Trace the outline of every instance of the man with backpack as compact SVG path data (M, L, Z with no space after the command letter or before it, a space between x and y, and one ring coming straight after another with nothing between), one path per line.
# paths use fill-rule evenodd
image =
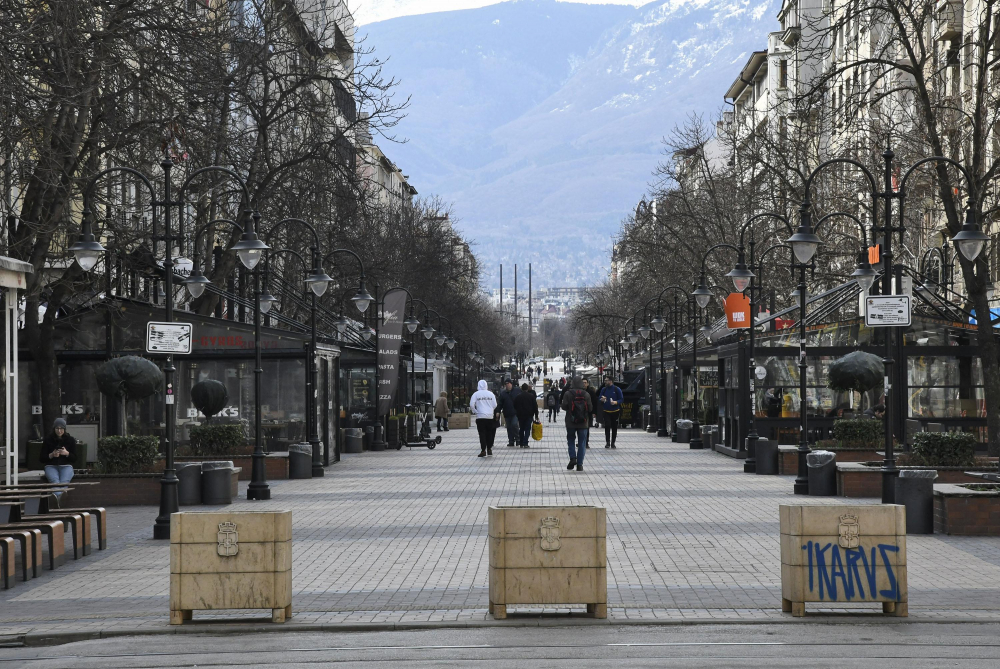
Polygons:
M620 416L621 406L624 400L623 394L620 388L613 383L611 378L606 376L604 380L605 384L598 395L598 399L602 412L602 422L605 427L606 442L605 448L616 449L615 443L617 435L618 421Z
M575 467L578 472L583 472L583 462L587 446L587 441L589 433L588 424L590 414L593 410L593 406L590 396L585 390L582 378L576 377L572 381L571 388L567 388L562 397L562 408L567 411L565 421L569 456L570 460L567 469L571 470Z
M558 415L560 410L561 394L555 383L552 383L546 395L545 403L548 410L548 422L558 421Z

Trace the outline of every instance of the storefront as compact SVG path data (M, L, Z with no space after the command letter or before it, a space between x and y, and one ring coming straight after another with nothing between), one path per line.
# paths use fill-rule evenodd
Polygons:
M139 355L160 363L164 356L145 352L146 322L162 320L162 311L143 303L121 301L110 323L105 314L92 311L62 319L56 336L62 411L74 435L88 443L88 461L97 459L97 438L116 433L122 423L127 434L161 436L165 431L163 389L144 399L125 402L124 422L119 415L119 402L100 393L94 371L112 356ZM175 312L175 321L192 323L192 353L175 356L177 440L182 447L189 439L190 428L205 420L190 399L192 385L211 378L224 384L229 396L227 405L213 420L243 422L252 441L256 400L254 392L254 338L252 325L184 312ZM263 382L260 402L263 446L268 451L286 451L289 444L305 441L308 437L305 396L308 333L264 327L261 332ZM340 365L341 347L334 341L319 341L316 352L318 433L322 442L325 464L339 459L339 420L343 397L347 397ZM22 425L29 426L27 439L41 439L50 427L41 424L40 390L29 351L21 347L23 378L19 388ZM369 376L374 373L374 350L351 349L352 375L360 363ZM350 376L348 384L364 375Z

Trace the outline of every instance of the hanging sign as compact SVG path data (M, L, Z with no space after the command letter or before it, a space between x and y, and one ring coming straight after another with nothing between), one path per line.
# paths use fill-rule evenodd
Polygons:
M725 300L725 309L727 320L727 327L730 329L746 329L750 327L750 316L751 312L749 298L744 294L739 292L735 292L728 295Z
M381 416L389 413L394 404L399 380L399 358L402 339L403 317L406 301L406 292L402 290L392 290L385 294L383 300L382 321L377 340L377 361L379 372L379 386L377 390L377 415Z
M156 322L147 322L146 352L187 354L191 353L192 341L192 325L188 323L178 323Z
M869 296L865 298L865 324L869 327L880 327L909 326L911 322L911 314L910 297L906 295L889 295L887 296Z

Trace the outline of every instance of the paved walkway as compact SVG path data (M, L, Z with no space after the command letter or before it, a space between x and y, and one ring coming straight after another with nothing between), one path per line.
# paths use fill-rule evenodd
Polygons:
M547 424L545 438L528 450L498 447L493 458L480 459L474 430L452 430L437 449L348 455L321 479L273 482L271 502L236 502L230 509L293 509L294 532L294 622L323 624L452 621L474 623L487 620L487 507L496 504L595 504L607 507L609 614L612 621L713 619L776 620L788 618L780 613L780 575L777 506L781 503L838 503L837 498L802 498L791 495L792 478L744 475L741 463L709 451L697 451L639 431L621 431L617 450L605 450L602 437L587 454L584 473L568 472L563 428ZM168 615L168 544L150 539L155 507L111 508L109 548L0 593L0 634L118 629L166 628ZM1000 620L1000 539L935 536L908 537L910 618ZM213 617L196 612L195 621Z

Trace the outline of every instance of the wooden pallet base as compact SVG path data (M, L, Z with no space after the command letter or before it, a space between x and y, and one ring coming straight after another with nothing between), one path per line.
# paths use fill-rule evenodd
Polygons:
M607 604L586 604L587 612L592 618L607 619ZM507 615L507 604L495 604L491 601L488 608L489 613L496 619L506 619Z
M899 617L908 617L908 602L882 602L883 614ZM796 602L782 598L782 611L786 613L790 613L795 617L801 617L805 616L805 602ZM829 604L836 604L832 602Z
M170 610L170 625L180 625L187 621L193 620L193 610ZM271 618L273 623L283 623L292 617L292 605L281 608L277 608L271 609Z

